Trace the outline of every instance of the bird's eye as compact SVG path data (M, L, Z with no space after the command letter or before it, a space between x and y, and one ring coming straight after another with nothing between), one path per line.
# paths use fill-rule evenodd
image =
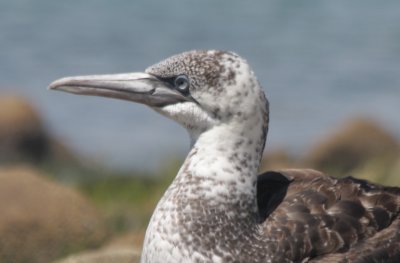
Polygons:
M175 88L181 92L182 93L187 93L189 91L189 87L190 85L188 77L185 75L180 75L175 78L174 83Z

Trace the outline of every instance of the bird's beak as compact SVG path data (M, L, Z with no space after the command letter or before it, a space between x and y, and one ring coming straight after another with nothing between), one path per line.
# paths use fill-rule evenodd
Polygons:
M188 101L188 98L172 88L170 84L150 74L144 73L126 73L124 74L98 75L84 76L67 77L56 80L49 85L49 89L54 90L59 90L72 93L84 95L90 95L115 98L120 99L127 100L148 105L152 107L159 107L180 102Z

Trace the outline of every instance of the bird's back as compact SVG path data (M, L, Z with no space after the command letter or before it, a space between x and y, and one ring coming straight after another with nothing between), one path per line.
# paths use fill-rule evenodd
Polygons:
M262 224L262 229L266 236L276 241L272 243L274 247L268 248L275 251L275 256L284 259L290 259L297 263L308 259L313 262L400 262L400 188L379 186L368 182L350 177L338 179L327 176L313 170L296 170L292 169L266 173L259 176L260 185L268 184L268 175L272 175L274 183L279 177L286 178L288 183L286 187L281 187L284 191L277 194L279 204L274 204L275 210L269 214ZM259 187L258 199L262 198L262 188ZM262 210L263 202L258 200Z

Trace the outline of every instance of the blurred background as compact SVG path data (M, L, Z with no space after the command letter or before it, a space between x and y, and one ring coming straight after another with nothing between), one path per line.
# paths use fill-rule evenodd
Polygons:
M148 219L157 201L174 176L189 148L189 138L182 128L145 107L128 102L48 91L46 87L54 80L64 76L142 71L147 67L171 55L193 49L219 49L235 51L248 60L263 86L270 101L271 123L262 169L290 167L313 167L335 176L351 175L390 185L400 185L400 2L393 0L382 2L365 0L347 1L229 1L158 1L96 0L80 1L0 1L0 208L3 212L0 222L0 262L50 262L70 256L68 262L86 262L108 256L120 262L137 256Z

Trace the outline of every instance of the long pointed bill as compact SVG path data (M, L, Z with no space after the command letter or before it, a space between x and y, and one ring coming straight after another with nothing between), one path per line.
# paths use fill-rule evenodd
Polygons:
M69 77L58 79L49 85L49 89L54 90L58 90L83 95L89 95L116 98L135 102L145 104L152 107L159 107L180 102L188 101L188 99L180 93L172 88L168 83L166 83L152 75L145 73L128 73L124 74L98 75Z

